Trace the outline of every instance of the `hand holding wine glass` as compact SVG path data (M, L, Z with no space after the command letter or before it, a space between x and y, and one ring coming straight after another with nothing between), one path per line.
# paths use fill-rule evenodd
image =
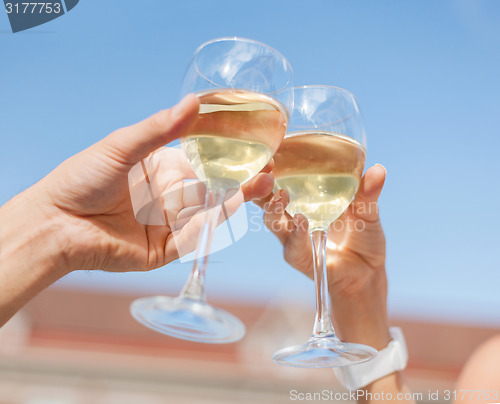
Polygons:
M171 110L163 110L139 123L119 129L95 144L68 159L37 183L13 198L0 208L0 327L31 298L55 281L74 270L100 270L122 272L136 270L149 270L165 265L178 257L169 227L144 225L136 220L130 198L128 176L131 168L161 146L182 136L187 132L198 116L199 100L191 94ZM269 194L272 188L272 176L262 173L244 185L242 189L246 200ZM185 160L180 160L178 152L169 162L164 172L174 186L192 171Z
M273 171L276 179L276 187L286 189L290 198L286 209L290 215L301 214L308 223L308 231L311 239L313 270L316 293L316 313L312 335L305 344L284 348L274 354L273 359L279 364L302 367L328 367L349 365L366 361L374 357L376 353L375 349L367 345L342 341L336 335L332 324L328 299L328 287L330 283L326 269L327 230L346 210L354 198L360 183L365 157L365 133L360 113L355 97L347 91L339 88L327 86L305 86L294 88L295 101L291 116L290 129L275 156L275 166Z
M386 172L384 167L376 165L367 170L361 181L357 194L351 205L335 223L329 227L326 258L329 283L328 287L332 300L332 320L339 339L371 346L379 350L387 346L390 339L386 302L387 296L387 280L385 272L385 236L379 219L377 201L384 183ZM284 248L284 258L291 265L312 279L313 275L313 260L307 219L298 213L294 218L284 210L289 203L289 194L284 190L280 190L272 197L257 203L264 208L264 223L278 237Z

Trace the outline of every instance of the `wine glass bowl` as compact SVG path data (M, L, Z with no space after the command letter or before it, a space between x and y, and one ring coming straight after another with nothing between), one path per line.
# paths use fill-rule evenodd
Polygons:
M200 101L200 112L196 125L182 141L187 156L199 178L210 182L215 178L233 178L241 184L249 180L265 166L277 149L286 132L289 110L293 104L292 71L290 64L279 52L265 44L248 39L234 37L215 39L200 46L195 53L188 67L182 89L182 95L195 91Z
M327 231L330 225L343 214L354 198L360 183L365 159L365 133L361 116L355 97L346 90L329 86L303 86L294 89L294 103L289 126L289 131L274 157L275 189L287 189L290 196L290 202L286 209L291 216L301 212L308 220L309 230L313 252L314 278L316 293L316 314L311 338L305 344L284 348L274 354L273 359L280 364L301 367L329 367L349 365L366 361L376 356L376 350L368 346L341 341L336 337L330 316L328 288L328 278L325 260L326 253Z
M355 140L366 149L366 138L364 126L357 100L355 96L349 91L335 86L319 85L307 85L294 88L294 106L292 110L292 117L288 129L290 133L306 130L324 131L339 134Z
M225 37L211 40L199 46L195 52L187 68L181 90L182 95L192 92L200 92L221 89L242 89L268 95L279 102L289 110L293 104L294 94L292 88L293 71L287 59L279 52L266 44L249 39L236 37Z
M198 178L210 182L217 178L233 179L240 184L244 183L257 174L269 161L274 154L286 132L288 117L288 112L280 103L269 96L245 90L224 89L206 91L198 94L200 101L200 112L196 124L182 141L186 155Z

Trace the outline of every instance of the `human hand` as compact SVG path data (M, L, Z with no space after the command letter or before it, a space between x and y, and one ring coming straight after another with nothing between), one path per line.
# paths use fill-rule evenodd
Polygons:
M135 218L129 192L128 176L131 168L161 146L185 135L195 123L198 116L199 100L191 94L173 109L162 111L139 123L116 131L99 142L64 162L30 190L32 200L38 200L38 206L51 221L58 230L56 236L68 270L79 269L99 269L111 271L148 270L162 266L179 257L170 226L140 224ZM168 178L168 187L179 186L184 178L195 178L182 152L169 152L164 173ZM252 198L269 192L272 187L272 177L263 172L243 188L246 198Z
M77 269L99 269L111 271L148 270L164 265L177 258L178 254L171 228L167 225L154 225L142 224L136 220L129 191L128 176L133 166L147 157L154 151L175 139L185 136L197 122L200 101L193 95L188 95L180 104L169 110L164 110L137 124L117 130L102 140L67 160L36 184L12 199L0 208L0 326L35 295L66 274ZM272 192L273 176L263 171L241 188L246 200L261 197ZM170 155L165 174L170 173L169 184L174 187L181 184L183 176L190 170L185 160L181 161L179 153ZM182 200L177 213L181 213L200 201ZM233 199L228 205L233 212L241 199ZM176 216L176 230L179 230L180 218ZM192 232L196 226L185 226ZM264 171L271 171L272 162Z
M387 280L385 272L385 237L379 220L377 200L382 190L386 174L385 167L377 165L367 170L362 180L357 194L351 205L341 217L331 225L328 232L327 255L327 262L329 289L332 301L332 318L336 332L341 340L369 345L377 349L384 349L391 339L388 330L388 322L386 305L387 291ZM293 218L284 210L289 202L289 194L281 189L267 203L261 200L259 204L264 207L264 223L278 238L284 246L284 257L288 263L311 278L313 277L313 266L311 246L306 218L299 214Z
M169 238L170 256L181 257L195 250L199 234L203 225L209 218L211 209L206 210L205 201L207 189L205 182L198 180L183 150L170 147L161 147L130 169L128 177L131 200L136 220L143 225L158 226L162 229L166 229ZM218 224L232 216L244 201L245 196L266 192L272 189L273 177L260 173L258 179L245 184L242 187L227 189L222 210L219 206L213 208L220 211ZM267 172L271 170L272 160L263 170Z

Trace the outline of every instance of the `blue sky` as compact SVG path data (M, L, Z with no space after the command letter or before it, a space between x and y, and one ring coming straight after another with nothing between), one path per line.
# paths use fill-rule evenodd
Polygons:
M389 303L392 314L500 326L500 281L498 187L500 132L500 3L495 0L415 1L380 0L280 1L162 1L84 0L70 13L44 25L21 33L11 34L6 13L0 10L0 204L46 175L61 162L119 127L130 124L177 102L182 76L193 52L200 43L219 36L244 36L268 43L286 55L294 69L296 84L328 84L343 87L356 94L365 117L368 141L368 164L383 163L388 169L387 183L381 198L382 219L388 240ZM208 274L208 298L272 301L283 296L295 296L312 302L313 284L283 262L280 245L267 231L249 231L238 243L214 255ZM59 283L59 287L87 287L113 291L178 292L191 265L175 263L150 273L130 274L75 273ZM253 216L259 215L254 207L246 207Z

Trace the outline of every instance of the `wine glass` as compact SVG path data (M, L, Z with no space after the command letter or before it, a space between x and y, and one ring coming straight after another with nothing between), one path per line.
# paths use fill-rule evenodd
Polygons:
M192 272L179 296L175 298L163 296L141 298L131 304L131 313L138 321L155 330L178 338L207 343L228 343L241 339L245 333L245 327L241 321L229 313L206 303L205 291L205 272L212 238L225 196L229 190L239 189L240 185L254 177L269 161L279 146L286 132L289 112L293 102L292 79L292 68L283 55L267 45L248 39L233 37L216 39L203 44L196 51L187 69L182 86L181 95L194 92L200 100L199 116L196 123L181 143L191 166L199 179L205 182L206 188L205 209L206 216L200 232Z
M273 357L276 362L283 365L320 368L349 365L366 361L374 357L377 351L371 347L359 344L343 342L336 337L331 320L328 301L328 282L325 258L328 227L346 210L354 198L361 180L365 157L365 134L359 109L354 95L344 89L328 86L303 86L294 89L294 106L291 112L289 131L274 157L275 166L273 170L277 189L286 189L290 196L290 202L286 209L290 215L303 214L308 220L314 263L314 278L316 293L316 313L312 335L305 344L284 348L276 352Z

